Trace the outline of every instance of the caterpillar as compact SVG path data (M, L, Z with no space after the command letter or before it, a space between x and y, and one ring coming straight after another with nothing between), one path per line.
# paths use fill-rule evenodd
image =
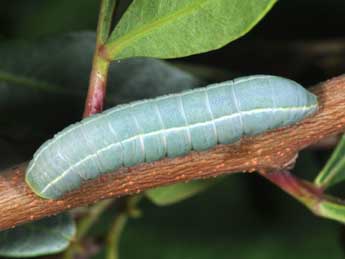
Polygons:
M129 167L140 163L156 161L165 157L171 158L184 155L193 150L200 151L209 149L218 144L230 144L238 141L244 136L253 136L275 128L291 125L314 113L318 109L317 97L306 90L296 82L276 76L256 75L210 85L206 87L163 96L152 99L138 101L115 107L71 125L63 130L47 141L35 152L26 172L26 182L37 195L47 199L57 199L66 193L79 187L83 181L95 178L104 173L110 172L122 167Z

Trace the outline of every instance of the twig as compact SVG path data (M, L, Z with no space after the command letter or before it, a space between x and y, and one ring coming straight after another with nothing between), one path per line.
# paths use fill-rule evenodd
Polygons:
M115 6L116 2L115 0L102 0L100 12L97 29L96 44L96 49L94 54L92 68L90 76L88 92L83 116L86 117L99 112L103 110L103 106L106 92L106 88L108 73L110 62L109 60L104 59L102 53L104 44L108 37L111 25L111 21Z
M111 228L110 234L107 241L107 251L106 258L109 259L118 259L119 257L119 243L120 237L126 224L128 217L129 216L125 213L121 213L115 217L115 219Z
M324 194L323 189L318 187L307 181L298 178L287 171L281 171L279 172L270 173L264 174L260 174L267 179L298 200L308 208L312 212L316 215L322 217L335 220L345 224L345 202L337 199L328 195Z
M111 205L113 201L112 199L107 199L109 200L104 200L89 208L87 215L80 219L77 225L77 233L74 241L64 253L64 259L74 258L74 254L79 250L81 245L80 244L82 240L85 236L89 230L99 218L100 215Z
M341 138L341 135L334 135L327 138L320 140L320 142L314 144L308 147L308 149L313 150L330 150L337 146Z
M260 171L262 173L282 170L293 159L298 151L309 145L317 142L324 138L345 131L345 76L338 76L311 89L319 98L320 109L316 115L288 128L279 129L254 137L243 138L240 145L236 144L230 145L220 145L213 149L203 152L193 152L186 156L172 159L165 159L152 163L141 164L130 168L124 168L89 181L83 184L80 189L70 193L60 200L44 200L33 193L25 183L24 176L26 164L5 171L0 173L0 229L6 229L30 221L36 220L47 216L56 214L71 208L78 207L93 203L103 199L138 193L150 188L200 178L213 177L227 173Z
M136 207L139 201L141 200L142 196L131 196L129 197L124 197L118 201L118 210L115 216L115 218L109 232L107 239L106 258L109 259L119 259L119 249L120 239L124 229L129 217L137 217L140 215L140 211Z

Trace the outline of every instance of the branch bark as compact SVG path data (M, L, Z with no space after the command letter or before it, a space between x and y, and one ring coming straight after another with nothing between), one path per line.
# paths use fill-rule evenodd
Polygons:
M324 138L345 131L345 74L322 83L310 89L319 97L320 110L316 115L288 128L279 129L254 137L250 137L242 139L240 144L220 145L211 150L203 152L193 152L186 156L172 159L165 159L152 163L142 164L129 168L125 168L102 176L97 179L86 182L80 189L70 193L60 200L46 200L37 196L29 189L24 180L24 175L27 164L23 164L0 173L0 229L3 230L20 224L56 214L69 209L93 203L103 199L127 195L144 191L149 188L196 179L218 176L227 173L258 171L264 173L284 169L293 162L299 150Z

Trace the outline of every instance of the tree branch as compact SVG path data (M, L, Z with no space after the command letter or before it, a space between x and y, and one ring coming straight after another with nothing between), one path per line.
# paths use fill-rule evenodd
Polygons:
M306 119L302 122L287 128L279 129L254 137L243 138L240 145L236 144L230 145L220 145L211 150L203 152L193 152L187 156L171 159L165 159L152 163L142 164L129 168L124 168L117 171L86 182L80 189L70 193L60 200L45 200L37 196L29 189L24 180L26 164L19 165L15 168L9 169L0 174L0 229L6 229L24 223L59 213L65 210L93 203L102 199L142 192L149 188L190 180L217 176L227 173L260 171L262 173L280 170L291 164L299 150L324 138L344 131L345 127L345 75L331 79L312 88L312 90L319 98L320 109L316 115Z

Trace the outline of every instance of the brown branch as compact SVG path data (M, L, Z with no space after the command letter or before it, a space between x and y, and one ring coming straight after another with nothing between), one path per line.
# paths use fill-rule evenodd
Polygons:
M345 127L345 74L320 84L311 90L319 96L320 109L317 114L291 127L276 130L251 138L245 138L241 141L241 145L236 144L230 145L220 145L213 149L205 152L193 152L187 156L173 159L166 159L152 163L139 165L126 169L121 169L114 173L110 173L96 179L87 182L79 189L67 195L62 199L54 201L41 199L33 193L24 182L24 175L26 164L8 170L0 174L0 229L6 229L19 224L39 219L47 216L56 214L68 209L93 203L99 200L117 196L121 196L141 192L149 188L195 179L215 176L227 173L260 171L261 173L284 168L291 163L299 150L324 138L344 131Z

